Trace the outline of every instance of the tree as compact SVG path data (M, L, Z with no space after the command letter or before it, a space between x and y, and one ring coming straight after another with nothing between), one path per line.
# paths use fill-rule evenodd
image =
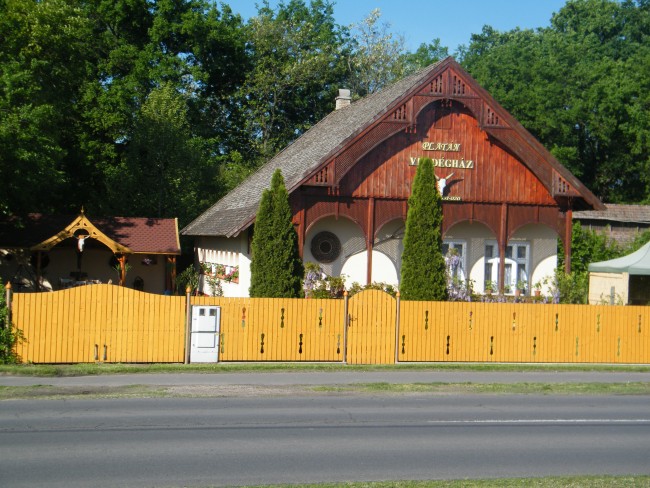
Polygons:
M5 0L0 3L0 179L3 183L0 187L0 214L21 214L31 211L49 212L57 208L62 200L71 198L67 191L76 174L68 172L68 162L77 159L76 140L79 127L79 116L74 104L96 58L92 45L92 26L77 3L52 0Z
M448 48L441 45L441 42L439 38L435 38L431 43L421 43L417 50L413 53L408 53L404 55L406 73L412 73L428 66L449 56Z
M341 87L345 74L343 51L344 31L334 23L332 4L322 0L312 0L308 7L303 0L292 0L285 4L281 2L274 12L266 0L259 9L257 16L251 18L247 26L248 50L252 66L239 95L239 100L244 108L247 132L253 143L254 164L258 164L270 158L332 110L337 89Z
M292 222L292 215L289 203L289 196L280 170L278 168L273 175L270 189L264 190L256 218L252 246L251 278L250 297L295 298L302 296L302 280L304 273L304 267L298 251L298 238Z
M407 72L407 66L405 42L403 37L390 32L390 24L378 22L381 16L381 9L374 9L363 21L352 25L352 53L349 58L350 82L354 97L364 97L378 91L402 78Z
M650 48L646 37L650 24L650 3L644 0L569 0L552 19L550 28L501 32L486 26L480 34L473 35L469 46L463 53L462 62L475 79L483 86L552 152L556 157L598 196L606 202L650 202L650 118L647 107L650 102L650 79L647 75L650 64Z
M447 296L447 271L444 257L442 253L442 213L441 196L437 189L433 167L433 161L429 158L422 158L420 162L413 183L412 192L408 202L408 210L403 243L404 249L402 256L400 291L402 298L409 300L445 300Z
M185 225L194 217L195 207L201 203L202 194L213 195L217 186L216 175L206 162L207 158L202 154L200 141L191 135L188 120L186 99L170 84L165 84L160 88L152 91L142 107L136 121L134 133L123 162L118 166L109 166L105 169L109 197L114 208L120 208L129 214L171 218L178 217L181 225Z

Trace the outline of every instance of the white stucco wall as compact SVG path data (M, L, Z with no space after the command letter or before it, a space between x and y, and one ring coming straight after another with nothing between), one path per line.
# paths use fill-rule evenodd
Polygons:
M195 243L195 255L199 263L220 264L229 267L239 266L239 283L221 281L223 296L228 297L248 297L250 285L250 257L247 231L243 233L233 238L219 237L199 237ZM199 290L208 295L212 295L213 291L206 281L202 277Z
M341 243L341 253L332 263L318 263L329 276L345 276L347 288L356 282L362 285L367 284L367 263L368 257L364 235L360 227L354 222L346 218L336 218L332 216L318 221L307 231L303 253L303 261L317 263L311 251L312 240L319 232L326 231L334 233ZM249 296L251 258L248 248L248 235L245 233L234 238L208 237L197 239L196 252L198 261L239 266L239 284L222 282L224 296ZM526 242L530 250L529 268L531 293L533 284L546 278L552 279L557 263L557 236L553 230L543 225L524 226L516 232L510 242ZM397 285L399 281L403 243L403 221L397 220L387 224L377 232L372 258L372 281ZM465 242L465 262L466 276L474 282L474 291L484 293L485 261L484 255L486 242L496 242L496 238L486 226L480 223L461 222L450 229L444 239ZM210 295L211 289L203 282L201 291ZM550 291L547 283L542 290L546 295Z
M326 217L314 223L305 236L305 243L303 253L303 261L319 264L325 273L331 276L345 276L348 288L354 282L366 285L367 277L367 255L365 238L361 229L354 221L345 218ZM318 263L311 251L312 240L321 231L328 231L334 233L338 238L341 244L341 251L338 257L332 263Z

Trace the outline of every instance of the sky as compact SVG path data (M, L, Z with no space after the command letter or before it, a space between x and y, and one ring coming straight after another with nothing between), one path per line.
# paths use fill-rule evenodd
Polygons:
M341 26L361 22L375 7L382 11L381 22L390 24L392 32L402 35L405 39L408 51L415 51L421 43L428 43L437 38L441 39L441 44L448 47L451 55L461 43L468 46L471 34L480 33L484 25L489 25L499 31L507 31L518 27L522 29L544 27L548 26L553 13L557 12L567 1L565 0L377 0L334 0L334 17ZM240 13L245 20L256 14L257 10L255 6L260 0L219 0L229 5L235 13ZM275 7L280 0L269 0L270 6Z

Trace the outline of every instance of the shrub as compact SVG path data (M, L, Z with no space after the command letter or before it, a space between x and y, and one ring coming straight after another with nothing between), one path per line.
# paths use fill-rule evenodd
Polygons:
M8 323L9 312L6 301L6 290L0 279L0 364L13 364L22 362L15 349L16 345L24 341L24 337L21 330L14 327L12 323Z

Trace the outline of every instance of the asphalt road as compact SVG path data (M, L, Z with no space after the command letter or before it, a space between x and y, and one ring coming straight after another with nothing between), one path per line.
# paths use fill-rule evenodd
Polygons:
M154 487L208 486L360 480L440 479L518 477L579 474L650 474L650 396L434 395L367 395L329 394L319 395L204 398L21 400L0 402L0 487Z

